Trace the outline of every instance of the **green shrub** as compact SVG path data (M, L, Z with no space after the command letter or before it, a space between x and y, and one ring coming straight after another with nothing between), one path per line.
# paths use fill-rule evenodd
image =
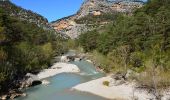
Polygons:
M67 42L67 45L69 49L76 49L77 48L77 44L76 41L75 41L71 39L70 38Z
M53 31L47 31L42 28L37 26L36 24L30 23L27 21L23 21L19 19L10 16L4 12L3 13L4 9L0 9L0 88L0 93L6 91L8 91L9 88L14 87L13 80L17 80L23 78L24 75L29 72L34 73L38 73L41 69L49 67L54 56L58 55L67 50L67 46L64 44L65 39L59 36Z
M104 80L103 85L108 86L109 86L110 82L109 81L105 81Z
M101 70L102 69L107 73L109 73L113 71L114 67L115 67L113 62L109 59L108 58L108 57L96 51L91 52L93 53L89 53L90 56L91 54L90 59L92 59L92 61L94 61L96 65L96 66L100 66Z

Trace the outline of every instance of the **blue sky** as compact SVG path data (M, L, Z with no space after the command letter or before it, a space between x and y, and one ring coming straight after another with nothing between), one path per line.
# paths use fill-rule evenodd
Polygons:
M17 5L22 7L23 8L31 10L39 14L40 14L48 19L50 22L65 17L76 13L79 9L84 0L10 0ZM142 0L145 1L147 0Z
M39 14L40 14L45 17L50 21L54 21L54 20L68 16L74 14L78 11L80 7L83 2L83 0L10 0L17 5L22 7L23 8L31 10Z

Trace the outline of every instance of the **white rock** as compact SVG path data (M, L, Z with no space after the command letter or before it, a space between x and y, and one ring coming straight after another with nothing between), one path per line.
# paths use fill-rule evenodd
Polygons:
M92 63L94 63L90 60L86 60L87 62Z
M68 62L69 60L68 61L67 56L61 56L61 62Z
M75 61L80 61L80 58L75 58Z
M46 80L43 80L42 83L43 85L47 85L51 83L50 82Z

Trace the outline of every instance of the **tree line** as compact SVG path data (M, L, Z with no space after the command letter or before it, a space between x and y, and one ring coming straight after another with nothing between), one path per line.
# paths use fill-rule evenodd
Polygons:
M38 27L36 24L27 22L28 21L22 21L19 19L12 17L9 16L7 12L3 9L0 8L0 93L7 91L8 91L9 88L15 88L16 85L18 80L23 78L24 75L29 72L32 73L36 73L40 71L42 69L47 68L52 64L52 60L54 56L58 55L66 51L68 49L65 45L65 39L61 37L55 33L51 31L46 31L42 28Z
M81 35L76 41L84 50L86 52L98 52L97 54L103 56L99 56L105 58L104 63L100 59L101 68L108 72L115 72L115 70L121 70L126 71L130 69L136 72L141 73L141 78L132 76L136 79L140 81L139 83L152 88L153 87L153 75L156 76L157 82L157 87L165 87L170 86L170 81L168 81L170 70L170 13L170 0L149 0L143 7L133 12L133 15L119 14L115 15L111 23L104 26L104 28L99 29L87 32ZM146 71L145 78L143 75Z

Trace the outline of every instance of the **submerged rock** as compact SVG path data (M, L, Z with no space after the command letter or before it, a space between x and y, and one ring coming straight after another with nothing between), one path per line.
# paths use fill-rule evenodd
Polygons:
M46 80L43 80L42 83L43 85L47 85L51 83L50 82Z
M75 58L74 62L75 61L81 61L81 59L79 58Z

